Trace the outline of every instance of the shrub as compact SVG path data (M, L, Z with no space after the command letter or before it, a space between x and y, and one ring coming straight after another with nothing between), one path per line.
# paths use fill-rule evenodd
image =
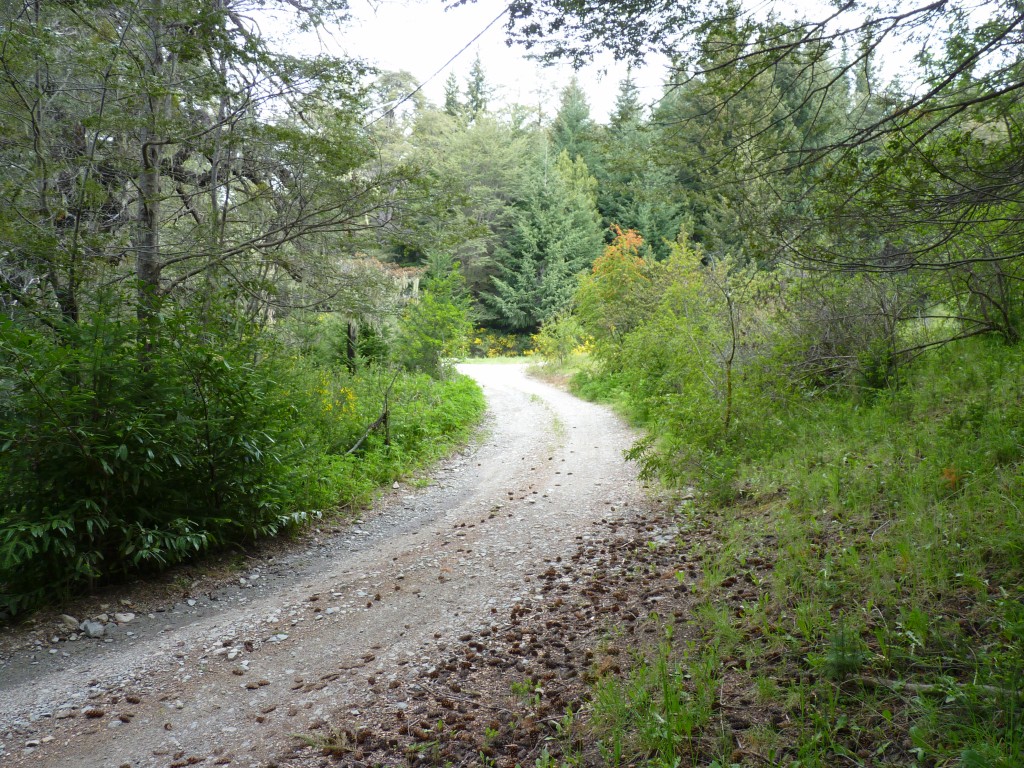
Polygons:
M565 364L573 354L585 350L589 344L589 339L578 319L570 313L560 313L544 323L540 331L532 337L535 352L547 361L560 366Z
M447 375L450 360L466 355L471 328L469 300L465 293L465 282L456 265L448 274L430 280L419 298L410 303L401 317L395 347L395 359L406 368L425 372L436 377Z
M97 315L59 331L26 328L0 318L0 480L0 611L12 614L130 572L162 569L206 551L290 530L327 509L367 500L373 485L390 480L450 446L483 413L482 395L468 379L437 382L425 375L401 376L375 367L353 374L343 367L318 365L278 344L268 333L239 333L228 312L218 317L183 310L166 314L142 336L136 319ZM379 435L371 435L356 454L345 455L380 414L387 382L393 382L389 444Z

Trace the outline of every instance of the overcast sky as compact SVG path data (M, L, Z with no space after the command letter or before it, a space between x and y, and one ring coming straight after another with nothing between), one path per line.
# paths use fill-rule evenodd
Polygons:
M524 49L505 45L504 12L507 0L480 0L446 11L446 0L350 0L352 20L341 28L320 31L319 35L289 36L283 47L293 53L348 55L360 57L385 70L408 71L422 84L427 98L438 105L443 104L445 80L452 71L463 87L474 59L479 54L490 85L496 89L492 107L514 103L536 106L542 103L549 117L557 110L559 94L573 75L569 66L542 67L526 58ZM588 95L593 119L604 122L613 108L619 85L626 74L626 67L607 56L576 74ZM786 18L799 15L820 16L825 10L819 0L747 0L751 15L762 16L772 9ZM633 73L642 101L650 106L660 98L667 71L665 61L657 61ZM881 67L884 75L891 78L898 70L892 66L907 55L888 47L883 55L890 63ZM264 31L272 34L288 25L269 22Z
M312 54L319 48L334 55L347 54L364 58L383 69L409 71L421 83L442 69L422 90L434 104L443 104L445 81L451 71L463 86L475 56L480 55L489 83L496 89L494 105L516 103L534 105L545 102L549 113L557 108L559 91L570 81L573 72L569 66L543 67L527 60L521 47L506 47L503 13L507 2L500 0L480 0L445 12L444 0L351 0L354 19L342 29L323 31L319 37L291 38L286 47L294 53L293 45L300 45L303 51ZM604 122L613 107L620 81L625 77L626 68L609 58L579 72L578 76L589 96L592 118ZM664 66L650 66L634 73L643 101L650 103L659 98L665 73ZM444 64L468 45L446 69Z

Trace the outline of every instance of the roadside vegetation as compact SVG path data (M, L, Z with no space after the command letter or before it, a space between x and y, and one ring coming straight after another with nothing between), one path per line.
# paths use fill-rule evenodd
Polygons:
M973 22L948 6L864 10L868 20L842 17L849 27L753 22L730 4L668 8L644 0L628 3L635 35L614 34L614 13L551 0L524 16L516 32L552 58L585 58L601 45L637 61L653 48L677 57L673 80L655 110L655 157L671 157L680 215L669 238L641 219L612 221L604 252L581 278L569 310L546 320L538 344L581 395L613 404L645 431L630 453L647 477L679 492L674 541L652 540L629 561L676 575L690 602L669 614L651 607L661 632L619 670L598 674L578 719L582 742L597 748L561 751L553 765L1019 766L1024 763L1024 452L1021 259L1016 249L1024 186L1001 171L1004 152L1018 152L1020 101L1020 56L1007 47L1021 16L1002 3L985 3ZM921 46L907 70L918 86L872 85L873 31L892 21L886 32ZM534 22L539 16L566 32L560 38Z
M637 233L620 233L581 282L571 319L558 319L541 334L567 343L547 347L548 366L583 396L612 404L645 431L630 453L645 473L682 497L669 521L677 536L649 542L651 553L634 552L635 567L675 576L690 594L684 610L651 609L661 630L615 674L597 674L577 725L583 741L597 746L555 760L557 765L832 765L1018 766L1024 756L1024 357L1019 346L992 335L934 344L951 333L951 324L900 318L885 333L885 318L854 313L882 292L927 294L908 274L874 281L825 274L788 282L784 270L768 274L724 262L707 265L698 250L683 240L665 262L642 258Z
M673 519L678 533L672 543L655 543L658 570L671 569L692 591L691 613L661 618L661 640L636 653L622 675L604 675L594 684L581 726L584 741L597 743L598 765L673 765L680 759L698 765L909 765L1018 766L1024 753L1024 594L1024 485L1021 481L1021 385L1024 363L1018 350L988 339L951 346L909 368L901 389L765 401L757 419L765 426L716 449L713 460L673 479L694 485L696 500L678 503ZM678 429L667 434L657 406L634 403L614 381L585 373L576 381L584 390L613 398L670 444L708 449L700 432ZM638 450L656 465L649 443Z
M570 80L552 117L539 106L497 105L479 57L464 80L449 76L443 105L430 104L410 73L376 71L357 60L284 55L265 42L245 3L96 3L8 3L0 31L0 610L6 618L99 584L284 531L367 500L376 486L421 465L464 437L483 409L479 391L451 371L453 358L537 355L584 396L616 405L646 434L629 452L647 477L680 494L672 539L634 548L629 560L675 581L690 602L669 620L651 607L657 641L601 668L585 706L567 722L594 748L543 753L558 764L1021 766L1024 650L1024 256L1024 61L1018 39L1024 20L1017 2L844 5L817 22L753 17L735 2L511 3L507 31L544 59L582 61L599 49L640 65L652 50L673 62L660 96L646 104L628 75L605 122L593 119L582 84ZM346 2L265 2L303 26L345 21ZM879 43L886 37L911 52L898 79L881 75ZM530 707L543 705L535 680L516 689Z
M416 324L416 315L437 310L437 297L428 287L421 299L401 312L396 324L366 335L363 355L346 359L347 325L328 316L294 317L271 329L211 328L183 312L174 313L142 344L134 322L80 322L73 344L57 345L48 333L3 325L2 370L9 391L5 404L0 473L5 491L0 514L0 610L12 615L136 572L153 573L196 556L296 530L311 521L352 512L369 502L378 488L427 464L466 439L483 412L483 395L475 384L449 369L440 345ZM432 331L445 322L432 316ZM443 313L459 312L453 303Z
M279 52L262 37L255 17L227 2L212 9L194 4L100 2L81 7L50 3L13 3L2 14L0 226L0 620L136 573L151 573L211 551L230 549L366 503L377 487L422 465L465 438L484 408L478 388L453 373L449 361L466 353L472 322L464 278L450 256L425 254L430 238L412 233L412 218L436 215L447 193L430 194L422 171L381 150L391 128L372 119L390 97L388 80L354 59L300 58ZM332 1L301 9L279 4L298 27L344 20L346 4ZM388 254L420 246L414 267L397 266Z

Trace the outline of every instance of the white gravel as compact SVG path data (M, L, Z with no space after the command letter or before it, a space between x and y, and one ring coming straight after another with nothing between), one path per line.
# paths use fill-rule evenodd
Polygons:
M634 434L610 412L529 377L521 364L470 364L461 369L483 385L489 404L483 435L477 443L438 466L427 487L399 486L343 533L322 537L308 549L241 575L237 583L196 600L197 595L160 613L140 614L124 625L110 624L104 638L67 641L68 628L58 621L39 634L43 639L11 654L0 668L0 762L3 766L160 767L197 757L204 765L263 766L294 749L297 734L317 723L381 704L381 694L369 690L368 677L385 684L391 706L403 708L402 690L429 671L438 652L464 632L476 630L517 601L532 601L536 584L523 579L545 559L568 555L598 520L640 503L643 491L622 456Z

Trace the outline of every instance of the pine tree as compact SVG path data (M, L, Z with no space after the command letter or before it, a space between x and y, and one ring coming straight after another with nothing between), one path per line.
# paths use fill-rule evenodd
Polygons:
M596 164L595 140L597 128L590 116L590 107L585 93L575 75L561 94L560 108L551 127L551 139L555 155L565 150L571 158L581 157L593 171Z
M596 207L596 181L580 158L572 159L563 150L550 173L539 179L526 198L517 205L511 233L495 254L499 273L492 279L492 290L481 297L496 323L510 330L532 332L569 303L577 285L577 275L588 267L600 253L602 242L600 219Z
M466 87L466 111L470 120L474 120L487 112L489 99L492 94L493 90L487 83L484 69L478 53L471 67Z
M620 84L615 106L601 146L601 163L598 167L599 191L598 207L608 229L636 230L642 237L645 249L652 248L658 256L668 256L667 242L675 240L682 216L673 171L658 165L656 157L656 133L643 119L644 110L633 76L629 73Z
M445 84L445 92L444 109L445 113L453 117L458 117L462 115L463 111L463 106L460 102L460 90L457 79L453 71L448 77Z
M614 110L609 121L611 130L617 132L634 129L642 124L643 116L643 106L640 101L639 90L632 76L632 70L629 69L625 78L620 84Z

